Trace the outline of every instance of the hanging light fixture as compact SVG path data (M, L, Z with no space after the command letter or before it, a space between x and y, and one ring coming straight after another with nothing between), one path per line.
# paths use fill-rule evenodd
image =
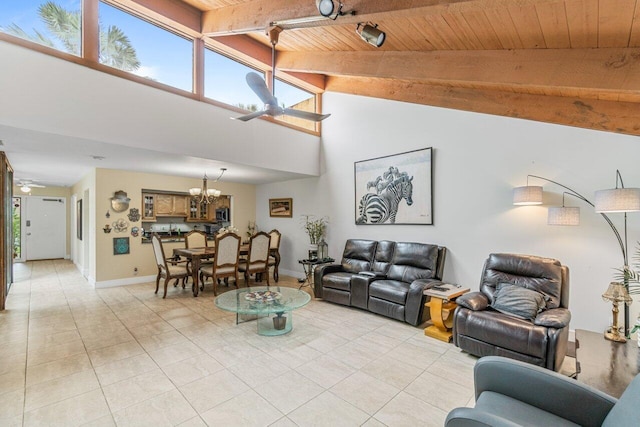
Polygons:
M548 207L548 225L575 226L579 225L580 221L580 207L566 207L564 200L565 194L573 195L571 193L563 192L563 199L561 207Z
M515 187L513 190L513 205L518 205L522 206L531 205L538 205L542 204L543 192L542 186L529 186L528 182L530 175L527 175L527 186Z
M189 189L189 194L200 204L214 204L221 195L221 191L214 188L209 189L207 184L208 178L205 172L203 179L202 187L197 189L197 187ZM218 182L227 169L222 167L220 170L221 172L217 178L212 182Z
M357 24L356 33L366 42L371 45L375 47L380 47L384 42L386 37L385 33L377 28L378 26L377 24L361 22Z
M31 191L31 187L28 186L28 185L24 185L20 188L23 193L29 193Z

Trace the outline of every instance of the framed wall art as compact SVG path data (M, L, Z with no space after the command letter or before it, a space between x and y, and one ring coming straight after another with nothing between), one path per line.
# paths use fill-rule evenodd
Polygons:
M354 162L355 189L355 224L360 225L401 224L433 225L432 170L432 147L382 157Z
M130 252L130 248L129 237L115 237L117 238L113 238L113 253L114 255L118 255L129 254Z
M283 217L292 218L292 198L281 198L279 199L269 199L269 209L270 217Z

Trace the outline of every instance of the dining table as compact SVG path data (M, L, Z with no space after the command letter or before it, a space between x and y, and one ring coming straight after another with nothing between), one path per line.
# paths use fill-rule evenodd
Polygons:
M177 248L173 249L173 257L184 257L191 261L191 265L193 282L193 286L192 288L194 297L197 297L199 293L199 271L202 260L205 260L213 258L215 254L215 246L206 246L208 247L188 248ZM240 244L240 255L247 255L249 251L249 244Z

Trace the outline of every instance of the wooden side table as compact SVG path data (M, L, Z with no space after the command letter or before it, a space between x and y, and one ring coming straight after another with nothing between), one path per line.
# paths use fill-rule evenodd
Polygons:
M430 301L425 303L425 308L429 307L432 322L433 324L425 328L424 333L427 336L438 339L447 343L452 341L452 335L453 315L457 305L454 300L459 296L465 293L469 292L470 288L463 288L459 285L447 284L442 284L437 286L448 289L445 291L427 289L422 293L430 297Z

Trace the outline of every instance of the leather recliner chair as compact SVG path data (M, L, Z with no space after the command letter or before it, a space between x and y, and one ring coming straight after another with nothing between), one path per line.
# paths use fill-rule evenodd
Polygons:
M464 351L477 356L503 356L540 366L556 371L560 369L567 350L570 318L569 303L569 270L557 260L533 256L509 254L491 254L484 265L479 291L467 293L456 299L457 307L454 315L453 332L453 343ZM497 286L503 282L539 292L546 301L546 308L537 314L533 320L522 319L493 309Z
M448 415L445 421L445 427L479 427L550 426L559 427L563 426L608 427L637 426L640 419L640 375L636 376L618 400L613 397L569 377L535 366L506 358L489 356L481 359L474 366L475 407L454 408Z

